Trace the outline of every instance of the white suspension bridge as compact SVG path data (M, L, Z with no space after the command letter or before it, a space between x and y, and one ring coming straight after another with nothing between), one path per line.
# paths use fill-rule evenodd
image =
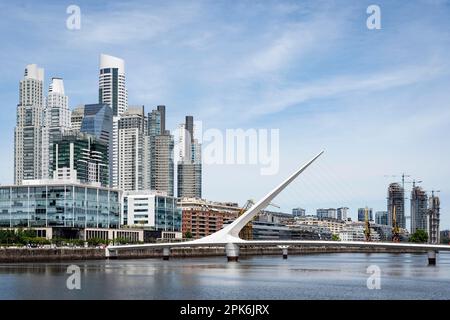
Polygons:
M450 251L450 245L425 244L381 242L345 241L328 241L306 240L244 240L239 237L239 233L243 227L255 217L259 212L267 207L275 197L279 194L293 181L325 152L323 150L315 156L291 175L284 181L252 206L251 208L231 223L220 230L208 236L196 240L190 241L167 243L138 244L134 245L115 245L106 247L106 257L115 256L122 250L163 249L163 259L168 260L170 255L170 248L188 248L211 247L225 247L226 254L229 261L237 261L239 256L239 250L240 246L265 246L270 247L277 246L282 249L283 257L287 258L288 250L289 246L334 247L345 248L366 247L376 249L376 248L391 249L414 249L427 251L428 255L428 262L432 265L436 263L436 253L440 251Z

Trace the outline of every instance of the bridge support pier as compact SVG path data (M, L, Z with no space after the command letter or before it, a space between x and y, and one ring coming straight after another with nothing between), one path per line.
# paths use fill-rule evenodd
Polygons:
M436 254L437 252L433 250L429 250L431 251L428 251L428 265L432 265L432 266L436 265Z
M108 259L117 259L117 250L111 250L107 247L105 247L105 257Z
M225 247L227 257L227 261L230 262L237 262L239 257L239 247L237 244L231 243L227 243Z
M163 250L163 260L167 260L165 261L169 260L170 254L170 248L168 247L164 247Z
M283 259L287 259L288 257L288 250L289 246L285 245L279 245L281 246L277 246L281 249L282 249L282 253Z

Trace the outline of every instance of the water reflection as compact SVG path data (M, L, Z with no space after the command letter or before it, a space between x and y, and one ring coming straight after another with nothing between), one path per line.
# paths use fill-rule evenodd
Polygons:
M0 264L1 299L174 299L450 299L450 254L439 253L437 266L428 268L426 254L362 254L341 253L337 254L314 254L299 256L291 255L286 261L277 256L244 257L237 263L227 263L225 257L217 257L162 260L157 259L135 260L122 260L78 261L59 263L38 263ZM67 267L72 264L80 266L82 290L71 290L66 289ZM381 270L382 290L368 290L366 284L368 276L367 269L370 265L378 265Z

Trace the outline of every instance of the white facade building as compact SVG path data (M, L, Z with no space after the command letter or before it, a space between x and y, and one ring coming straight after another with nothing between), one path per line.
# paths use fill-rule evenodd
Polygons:
M123 192L122 206L121 225L126 225L132 227L142 227L160 231L173 232L181 232L181 220L182 214L177 205L177 198L171 196L167 196L167 193L158 191L141 190L143 191L127 191Z
M14 163L15 171L14 178L15 184L22 184L22 180L36 179L40 179L42 175L42 131L43 101L44 69L40 68L35 64L26 65L24 77L20 82L19 93L19 103L17 106L17 112L15 132L15 152Z
M116 57L104 54L100 54L99 73L99 103L103 103L109 105L113 111L113 124L111 162L111 175L110 179L112 187L116 188L119 187L119 134L118 129L120 117L128 108L127 92L125 80L125 65L124 60Z
M116 57L104 54L100 54L99 93L99 103L109 104L113 110L113 115L115 116L120 115L126 111L128 106L127 97L127 92L125 84L125 67L124 60Z
M139 107L130 107L121 117L118 123L118 187L123 190L144 190L144 168L148 165L145 162L144 151L146 150L145 145L146 118L143 105Z
M59 78L52 78L52 82L49 87L49 92L46 101L46 105L44 111L44 126L42 132L42 178L44 179L51 178L53 169L53 146L55 141L59 140L62 135L71 129L71 113L68 104L68 97L65 95L63 79Z

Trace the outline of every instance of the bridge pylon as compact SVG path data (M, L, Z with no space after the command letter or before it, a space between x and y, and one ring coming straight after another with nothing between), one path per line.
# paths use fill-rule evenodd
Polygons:
M225 246L226 253L227 259L230 262L237 262L239 257L239 245L238 245L234 243L227 243Z

